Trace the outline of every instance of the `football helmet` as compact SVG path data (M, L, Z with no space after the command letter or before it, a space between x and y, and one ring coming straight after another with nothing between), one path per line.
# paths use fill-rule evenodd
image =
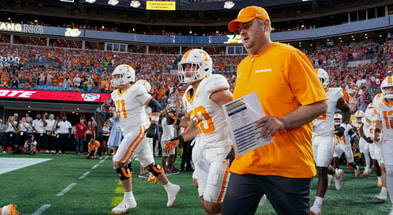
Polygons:
M334 125L341 125L342 123L342 115L340 114L335 114L334 117Z
M355 112L355 115L356 121L360 123L362 120L362 119L365 115L365 113L363 111L359 110Z
M149 82L145 80L139 80L134 84L143 85L148 93L149 92L151 91L151 86Z
M327 73L324 69L319 68L317 69L316 69L318 76L322 84L325 89L328 88L330 82L329 81L329 77Z
M385 88L389 87L393 87L393 76L389 76L385 78L382 82L381 86L382 94L383 98L392 99L393 99L393 95L392 93L388 94L386 93Z
M206 51L199 49L194 49L187 51L183 56L181 60L178 64L178 77L180 82L182 83L191 84L195 82L196 81L203 79L203 78L212 74L212 60L208 53ZM188 65L192 66L190 67L193 68L197 68L193 70L195 71L186 71L186 66Z
M112 78L111 82L112 86L116 88L117 87L120 85L124 85L129 83L131 82L135 82L135 73L134 69L130 66L126 64L122 64L118 66L117 66L112 73ZM115 75L120 75L120 77L115 78Z

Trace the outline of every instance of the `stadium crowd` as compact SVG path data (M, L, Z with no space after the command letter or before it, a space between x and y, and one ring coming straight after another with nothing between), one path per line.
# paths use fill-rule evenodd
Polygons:
M153 95L165 104L173 91L169 92L169 87L173 87L181 94L185 87L177 81L176 74L179 55L118 53L93 50L85 50L22 45L15 45L1 44L0 49L0 60L1 74L0 87L13 88L48 90L61 90L81 92L94 92L109 93L114 89L110 86L111 72L115 66L126 63L130 64L142 78L151 83ZM367 100L371 100L373 95L385 76L392 71L393 55L393 42L389 40L382 44L375 42L364 42L345 45L329 46L318 44L315 50L304 50L312 62L315 68L324 68L332 78L331 85L343 87L347 92L351 93L355 90L366 95L358 95L355 111L361 107L365 107L362 103ZM240 55L231 56L222 54L215 55L211 53L214 64L214 73L222 74L227 78L232 89L234 86L236 67L244 56ZM364 85L367 90L363 89Z

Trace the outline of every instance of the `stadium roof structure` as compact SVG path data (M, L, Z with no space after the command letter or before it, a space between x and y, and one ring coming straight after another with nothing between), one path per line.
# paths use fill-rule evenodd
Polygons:
M236 17L239 10L245 6L256 5L264 7L269 11L272 23L279 22L320 17L339 13L348 12L392 4L391 0L301 0L272 0L222 1L204 2L204 0L195 1L185 0L171 1L175 3L175 10L168 10L146 9L147 1L115 0L70 0L72 3L61 0L44 1L40 0L0 0L0 12L6 12L35 15L48 16L76 19L94 20L132 24L151 25L178 26L226 26L228 21ZM234 4L231 8L224 8L225 4ZM115 5L108 4L110 2L119 2ZM140 6L132 7L132 3Z

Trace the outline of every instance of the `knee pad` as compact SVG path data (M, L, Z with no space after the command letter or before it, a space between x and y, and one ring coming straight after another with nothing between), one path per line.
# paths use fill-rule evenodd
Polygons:
M116 169L117 172L121 181L128 179L132 176L132 173L131 173L128 165L124 165L123 163L120 163L120 167Z
M159 165L155 164L153 164L155 165L151 164L147 167L149 167L148 170L149 171L155 176L158 176L162 171L163 173L163 170Z

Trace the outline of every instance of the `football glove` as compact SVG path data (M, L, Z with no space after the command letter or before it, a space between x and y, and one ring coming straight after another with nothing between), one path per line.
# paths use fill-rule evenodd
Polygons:
M339 137L342 137L344 135L345 129L346 128L340 127L339 127L335 129L334 134Z
M171 113L166 117L167 121L167 124L170 125L174 124L175 125L179 125L180 123L180 118L179 120L176 116Z
M168 154L169 154L171 150L172 150L178 145L180 144L178 143L184 143L184 140L182 136L180 135L176 137L169 140L165 142L164 147L165 152Z
M229 167L230 167L232 163L235 158L235 153L233 147L232 148L228 154L227 155L225 159L228 160L229 160Z
M156 132L157 126L157 124L153 123L151 123L149 127L145 130L146 136L147 137L149 138L153 138Z
M367 137L365 140L367 141L365 142L372 143L373 143L373 139L372 141L371 137Z

